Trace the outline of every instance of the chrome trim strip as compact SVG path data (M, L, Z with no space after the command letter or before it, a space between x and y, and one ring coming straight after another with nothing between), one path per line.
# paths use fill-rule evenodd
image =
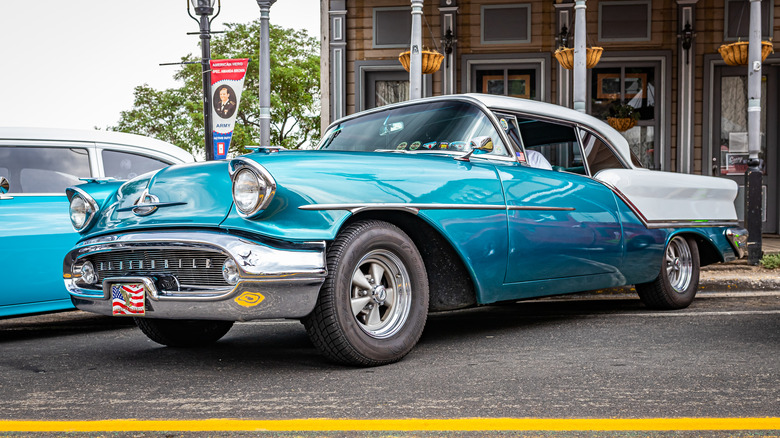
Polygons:
M151 203L140 203L130 207L126 207L115 210L121 212L131 211L138 208L152 207L156 208L161 207L173 206L182 205L186 205L186 202L155 202Z
M713 221L691 220L682 220L678 221L651 221L646 224L647 229L670 228L690 228L713 227L730 227L738 225L738 221Z
M366 204L311 204L299 206L299 210L312 211L339 210L347 210L354 214L359 212L373 210L395 210L406 211L414 214L418 214L420 210L522 210L545 211L572 211L576 208L568 207L523 206L512 206L489 204L426 204L404 203L368 203Z

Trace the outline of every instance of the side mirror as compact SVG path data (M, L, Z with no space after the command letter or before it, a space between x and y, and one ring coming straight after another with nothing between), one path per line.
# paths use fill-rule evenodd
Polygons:
M0 194L5 194L9 192L10 186L8 179L2 176L0 176Z
M489 153L493 151L494 147L492 139L490 136L479 136L471 139L470 144L472 150L478 150L484 153Z

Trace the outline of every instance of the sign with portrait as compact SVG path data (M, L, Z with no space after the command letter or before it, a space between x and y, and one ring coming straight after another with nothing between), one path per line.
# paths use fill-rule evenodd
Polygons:
M233 132L239 104L249 60L245 59L229 59L227 60L210 60L212 100L213 141L214 159L226 159Z

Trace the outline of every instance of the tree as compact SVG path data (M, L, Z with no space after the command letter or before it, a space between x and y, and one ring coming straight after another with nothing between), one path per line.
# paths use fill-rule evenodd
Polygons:
M319 88L320 66L318 41L304 30L287 29L271 24L270 31L271 98L271 144L294 148L316 142L319 136L320 112ZM135 87L133 108L122 112L118 124L108 129L150 136L179 146L195 154L203 155L203 116L201 63L194 55L186 55L181 61L196 63L184 65L173 77L184 84L180 87L158 91L145 84ZM259 86L259 46L260 24L258 20L247 24L227 24L227 32L212 38L211 59L250 58L230 148L232 152L245 153L245 146L259 144L260 135Z

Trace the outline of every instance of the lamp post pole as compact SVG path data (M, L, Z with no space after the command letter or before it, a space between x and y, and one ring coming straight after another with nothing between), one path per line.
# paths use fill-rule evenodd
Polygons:
M412 12L411 10L412 18L411 40L410 55L410 99L418 99L422 97L422 56L421 52L422 40L422 16L423 0L411 0Z
M587 84L586 55L586 0L577 0L574 7L575 11L575 24L573 70L573 101L574 109L580 112L586 113L586 88Z
M761 148L760 139L762 62L761 55L761 0L750 0L750 21L748 59L748 145L749 156L748 169L745 175L745 223L749 236L747 244L748 264L757 265L762 255L762 185L763 173L760 166L759 153Z
M214 9L210 0L198 0L195 9L196 14L200 16L200 33L202 57L202 79L204 104L203 108L204 116L204 125L205 155L207 161L214 160L213 141L212 111L210 58L210 21L209 16L213 14Z
M256 0L260 10L260 30L261 28L260 43L259 72L260 136L260 146L270 146L270 129L271 115L270 110L271 104L270 100L271 92L270 67L270 45L269 40L270 36L269 23L270 7L274 4L276 0Z

